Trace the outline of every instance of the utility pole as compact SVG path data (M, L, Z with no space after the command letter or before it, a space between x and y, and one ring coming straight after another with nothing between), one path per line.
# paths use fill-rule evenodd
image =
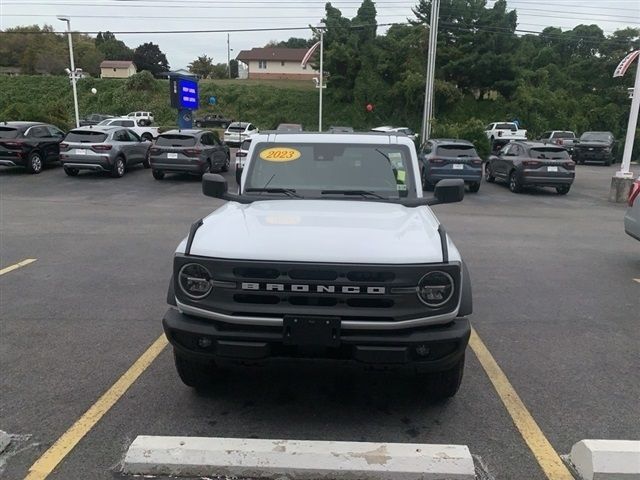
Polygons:
M421 136L422 143L429 139L431 132L431 120L433 116L433 99L435 72L436 51L437 47L438 22L439 14L440 0L432 0L429 30L429 39L427 65L425 88L425 97L423 113L423 118Z
M75 120L76 128L80 127L79 122L79 115L78 100L76 82L76 73L73 50L72 40L72 36L70 24L70 18L65 16L57 16L58 19L67 23L68 40L70 59L71 70L70 74L72 85L75 113Z
M320 60L319 83L319 124L318 131L322 133L323 102L324 77L323 66L323 40L325 28L325 24L320 24L318 28L320 35Z
M227 43L228 63L228 74L230 80L232 77L231 73L230 60L230 35L231 34L227 33Z

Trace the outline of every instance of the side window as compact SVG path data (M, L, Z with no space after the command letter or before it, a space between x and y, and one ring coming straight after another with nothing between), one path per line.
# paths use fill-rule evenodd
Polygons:
M141 140L141 139L135 132L128 130L127 129L127 133L130 141L136 142L140 142Z
M47 128L49 132L50 136L57 137L64 137L64 133L60 130L55 127L51 126L48 126Z
M135 127L135 122L133 121L123 121L123 125L121 126L130 127Z
M120 130L116 132L115 131L113 138L115 141L122 142L128 142L129 138L125 130Z
M207 146L212 145L212 143L209 134L203 134L200 139L200 141L202 144Z
M506 145L505 148L504 146L500 152L500 154L504 156L508 156L510 154L510 150L512 146L510 145Z
M42 138L49 137L50 135L48 130L46 127L42 127L38 126L39 127L32 127L29 131L27 136L30 137L38 138Z
M423 147L423 153L428 154L432 152L432 150L433 146L431 142L427 142Z

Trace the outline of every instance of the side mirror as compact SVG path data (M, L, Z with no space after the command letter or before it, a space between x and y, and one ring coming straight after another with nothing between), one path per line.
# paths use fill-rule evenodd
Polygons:
M202 182L202 193L206 196L223 199L226 195L228 191L228 187L227 180L221 175L208 173L203 175Z
M444 179L437 183L434 189L434 196L437 202L441 204L446 203L454 203L462 201L464 197L465 187L464 181L460 179Z

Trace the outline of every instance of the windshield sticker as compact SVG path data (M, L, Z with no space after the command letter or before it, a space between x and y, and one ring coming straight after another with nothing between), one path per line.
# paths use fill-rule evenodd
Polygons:
M261 151L259 156L263 160L273 162L286 162L298 160L301 156L301 152L297 150L292 148L280 147L275 147L273 148L269 148Z
M402 183L404 184L406 180L406 172L403 170L398 170L396 176L397 181Z

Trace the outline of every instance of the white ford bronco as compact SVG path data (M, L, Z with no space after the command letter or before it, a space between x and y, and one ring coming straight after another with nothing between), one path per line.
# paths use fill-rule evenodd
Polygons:
M272 357L346 359L384 366L406 366L419 373L418 385L426 387L435 399L454 396L462 380L465 352L470 334L468 315L472 313L471 280L460 254L429 206L460 201L465 193L463 181L445 179L435 186L434 197L423 198L414 142L405 135L365 133L295 133L267 132L253 136L237 194L229 192L226 179L216 174L203 175L203 194L228 201L225 205L194 224L175 252L172 277L167 298L170 307L163 319L164 330L173 347L176 367L182 382L197 389L211 388L218 367L227 361L252 362Z

